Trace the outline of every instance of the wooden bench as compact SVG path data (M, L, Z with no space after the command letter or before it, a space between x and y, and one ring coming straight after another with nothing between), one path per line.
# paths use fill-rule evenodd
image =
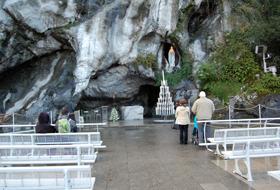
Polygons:
M95 182L95 178L91 176L91 168L88 164L87 166L59 166L25 167L0 167L0 189L3 190L48 190L52 189L61 190L92 190Z
M0 146L0 165L26 165L41 164L39 165L46 164L79 164L77 165L88 163L94 163L98 154L94 150L94 146L90 144L77 144L73 145L5 145Z
M222 154L220 150L220 146L221 144L225 152L228 148L228 145L231 145L241 140L241 141L251 139L265 139L280 138L280 127L266 127L264 128L241 128L221 129L216 129L214 132L214 138L208 138L209 143L207 144L210 145L216 145L216 152L217 154L222 156Z
M95 148L106 148L106 146L101 144L104 143L101 141L100 132L94 132L84 133L81 132L77 133L47 133L41 134L43 133L31 134L0 134L0 145L38 145L42 144L46 145L48 144L50 145L55 144L59 145L68 144L90 144L94 145Z
M235 168L234 173L239 174L239 175L248 179L248 181L253 181L251 169L251 158L258 158L269 157L280 156L280 138L278 137L276 138L252 139L245 140L240 140L233 143L233 147L231 151L223 151L222 153L225 159L233 159L235 162ZM247 174L244 175L241 171L239 165L239 160L243 160L247 169Z

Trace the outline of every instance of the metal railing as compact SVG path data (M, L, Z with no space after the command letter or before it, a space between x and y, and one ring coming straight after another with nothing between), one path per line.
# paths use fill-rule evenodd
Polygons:
M214 118L233 119L235 118L235 114L241 112L246 112L250 113L254 112L254 117L258 117L260 119L265 116L264 115L264 109L266 110L270 110L270 111L273 115L278 116L278 112L280 118L280 109L275 108L266 106L264 105L259 104L257 105L245 108L239 108L230 106L219 108L216 109L214 113ZM109 119L109 114L108 110L111 108L107 106L103 106L98 108L90 110L78 110L74 112L77 124L78 123L107 123ZM0 125L3 124L7 125L26 124L26 125L36 123L36 121L28 119L25 114L15 113L13 113L9 115L5 114L0 114ZM55 114L51 111L49 111L49 113L52 125L55 121ZM0 131L0 132L4 132L1 129L0 127Z
M272 121L280 121L280 117L278 118L262 118L244 119L237 119L219 120L209 120L197 121L197 123L202 123L203 125L203 136L204 140L203 147L205 144L206 148L210 151L214 151L208 148L207 138L209 138L210 137L206 137L206 129L209 124L213 128L214 124L216 126L220 126L223 128L232 128L237 126L238 127L251 128L252 126L257 127L280 126L280 123L275 122L274 124Z
M104 106L91 110L80 110L79 117L79 123L104 123L108 122L108 106Z
M21 133L25 131L26 133L30 133L35 132L35 126L37 121L32 120L27 118L24 114L14 113L10 114L0 114L0 133ZM102 107L91 110L78 110L74 112L75 118L78 126L82 127L85 126L94 126L96 127L98 132L98 130L99 126L103 126L107 125L108 119L108 107L106 106L102 106ZM49 112L48 112L50 116L51 124L55 124L55 117L52 111L51 111Z

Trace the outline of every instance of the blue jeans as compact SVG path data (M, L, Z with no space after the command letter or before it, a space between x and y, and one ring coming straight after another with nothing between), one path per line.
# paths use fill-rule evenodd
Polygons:
M210 123L198 123L199 127L198 132L198 137L199 143L205 143L205 141L208 142L206 141L207 139L208 137L209 139L211 132L210 127ZM205 137L206 135L206 140L204 139L204 128L206 125L206 129L205 133L206 131Z

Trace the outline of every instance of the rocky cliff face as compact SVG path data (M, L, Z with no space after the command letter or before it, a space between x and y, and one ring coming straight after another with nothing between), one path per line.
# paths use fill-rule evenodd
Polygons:
M106 104L113 99L120 102L132 102L136 99L142 85L155 85L155 71L164 67L165 49L171 45L175 46L176 54L180 56L182 52L189 52L193 59L193 74L195 75L198 67L211 51L214 45L223 39L224 32L232 29L227 19L230 14L230 1L178 0L105 0L100 1L86 0L2 0L0 4L0 55L0 111L9 114L13 112L25 111L31 117L41 111L57 110L67 103L73 110L78 104L82 106L95 107ZM135 63L136 57L151 54L157 59L156 68L147 67L140 62ZM175 34L180 39L177 43L168 35ZM186 12L185 19L181 20L179 16L182 11ZM181 64L179 59L177 65Z

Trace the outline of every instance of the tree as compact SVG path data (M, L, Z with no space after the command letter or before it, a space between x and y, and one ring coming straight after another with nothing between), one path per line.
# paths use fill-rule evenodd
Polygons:
M119 115L117 110L114 106L111 111L110 120L114 122L115 122L119 120Z

